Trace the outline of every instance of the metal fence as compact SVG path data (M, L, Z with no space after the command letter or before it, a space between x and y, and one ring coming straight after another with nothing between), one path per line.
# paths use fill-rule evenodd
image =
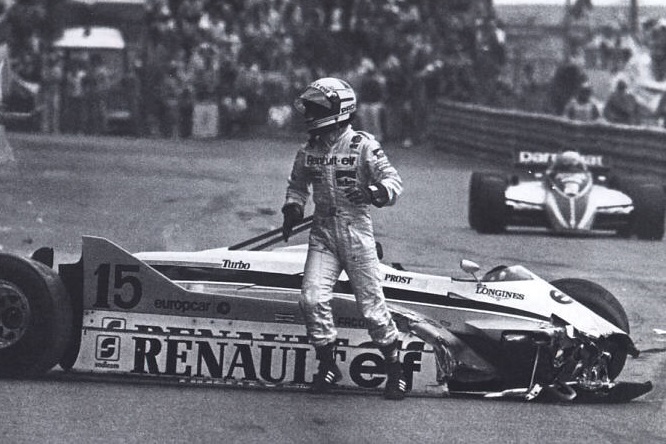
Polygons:
M535 114L516 111L494 109L473 105L454 103L444 100L439 100L429 123L429 139L436 148L462 155L493 160L504 166L510 166L516 149L524 149L550 151L575 150L587 153L604 154L609 156L612 168L621 171L659 177L666 181L666 129L651 127L615 125L603 122L595 123L575 122L555 116Z

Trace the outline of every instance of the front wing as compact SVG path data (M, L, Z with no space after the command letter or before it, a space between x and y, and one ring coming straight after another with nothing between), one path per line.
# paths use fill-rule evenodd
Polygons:
M542 181L532 181L508 187L505 194L507 211L507 226L541 227L551 229L557 232L587 232L592 230L615 231L630 225L633 208L630 199L618 191L608 189L602 186L594 185L589 193L580 197L572 198L552 190L547 189Z

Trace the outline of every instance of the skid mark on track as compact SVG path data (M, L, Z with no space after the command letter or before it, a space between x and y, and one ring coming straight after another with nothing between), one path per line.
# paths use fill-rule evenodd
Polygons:
M238 211L235 213L240 220L246 222L250 220L255 217L255 213L254 212L246 211Z
M641 354L645 354L660 353L666 352L666 348L653 348L649 349L641 350Z
M230 426L230 429L236 431L255 433L259 432L260 433L266 433L266 429L262 426L257 424L249 424L245 423L243 424L234 424Z
M257 212L262 215L273 215L277 214L277 211L274 209L272 208L260 207L258 209L257 207Z
M224 193L210 198L206 205L202 210L202 215L210 215L220 213L224 211L233 208L235 204L234 201L237 196L236 193Z
M246 222L256 217L267 216L272 216L278 213L274 210L269 208L263 208L259 207L252 211L240 210L235 213L240 220Z
M653 347L643 350L641 350L641 354L655 354L662 353L666 352L666 347ZM657 342L666 342L666 330L658 329L653 329L653 331L657 336L661 336L656 339Z

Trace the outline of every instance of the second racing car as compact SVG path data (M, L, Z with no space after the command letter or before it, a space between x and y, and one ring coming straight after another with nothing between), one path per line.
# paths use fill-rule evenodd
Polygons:
M572 151L561 153L518 151L516 162L519 172L510 176L502 174L475 172L471 175L468 213L470 226L480 233L502 233L509 227L540 227L564 234L583 234L598 231L611 232L623 237L635 236L639 239L650 240L660 240L664 237L665 198L663 185L654 181L609 175L607 160L603 155L585 155Z

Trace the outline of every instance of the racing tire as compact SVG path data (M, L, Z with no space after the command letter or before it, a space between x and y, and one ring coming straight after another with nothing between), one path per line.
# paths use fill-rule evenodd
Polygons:
M0 255L0 378L31 378L41 376L57 364L68 346L72 332L73 317L71 300L57 273L45 265L37 261L12 255Z
M665 197L663 187L657 184L652 183L640 184L639 191L632 198L634 202L633 230L637 237L642 240L661 240L664 236L665 210Z
M630 333L630 328L628 318L623 307L613 294L601 286L595 283L584 279L570 278L553 280L550 284L557 288L601 317L622 330L628 334ZM612 356L608 369L610 378L615 379L621 372L625 364L628 352L626 345L621 341L610 338L608 341L607 347Z
M504 232L506 228L508 216L508 211L505 199L505 193L507 186L507 179L501 175L476 172L473 172L471 177L470 186L468 212L468 219L471 228L480 233L485 234L496 234Z
M618 235L627 238L634 234L638 239L645 240L661 240L664 236L664 229L666 210L666 194L662 185L655 183L624 179L617 178L618 188L632 199L634 209L630 223L627 227L618 230Z

